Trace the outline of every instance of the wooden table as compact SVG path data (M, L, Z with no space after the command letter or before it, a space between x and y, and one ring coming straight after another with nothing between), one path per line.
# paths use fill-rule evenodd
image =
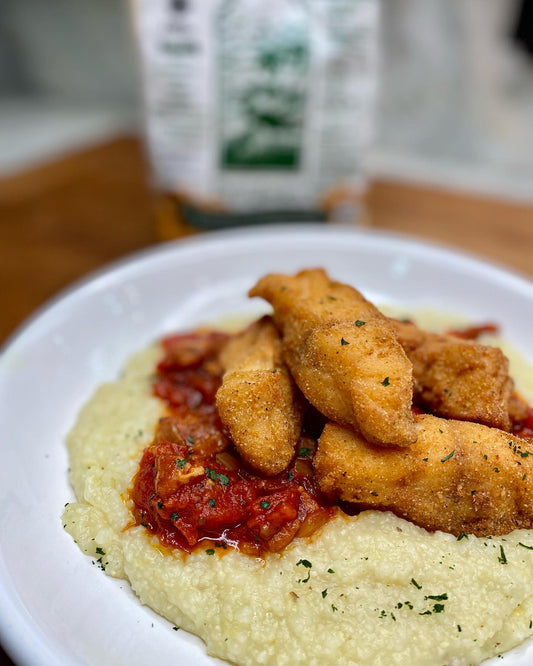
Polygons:
M158 242L154 214L154 201L147 184L147 167L139 141L131 136L120 139L61 159L10 179L0 180L0 342L41 304L71 282L107 262L138 249ZM444 243L496 261L533 279L533 207L411 185L379 181L372 186L367 196L369 216L373 227L406 233ZM9 663L3 655L0 647L0 663Z
M154 202L147 184L147 166L140 143L135 137L125 137L63 158L12 178L0 180L0 341L41 304L75 279L111 260L158 241L154 216ZM533 207L406 184L378 181L370 189L367 199L371 224L376 228L403 232L463 249L498 262L533 278Z

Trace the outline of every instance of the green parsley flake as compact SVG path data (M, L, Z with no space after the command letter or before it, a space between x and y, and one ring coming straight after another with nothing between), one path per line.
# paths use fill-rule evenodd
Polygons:
M311 448L303 447L302 446L299 450L297 455L300 457L309 457L310 453L311 455L312 450Z
M500 556L498 557L498 561L503 564L507 564L507 559L502 545L500 545Z
M381 383L384 387L389 386L390 383L388 375Z
M324 598L326 597L328 592L326 587L326 589L322 590L321 594L323 599Z
M261 501L260 503L260 507L264 509L269 509L271 505L272 504L268 501Z
M210 498L208 501L210 507L214 508L215 506L216 508L216 499L214 498Z
M100 555L105 555L105 551L100 547L97 547L96 549L96 553Z
M301 565L305 567L306 568L310 568L312 567L312 563L305 559L300 559L296 564L297 566Z
M310 569L312 566L311 562L305 559L300 559L296 564L297 566L301 565L309 569L308 575L305 579L301 579L297 582L306 583L309 581L311 572Z
M173 521L177 520L179 518L179 514L175 512L173 512L170 516L170 520Z
M413 577L410 582L418 589L422 589L422 587Z
M453 451L448 454L448 455L441 459L441 463L443 463L450 459L454 455L455 451L454 449Z
M218 481L222 485L229 485L229 478L226 474L222 473L218 473L214 470L206 466L205 471L206 477L214 481Z
M335 572L332 568L328 568L327 572L331 574L335 573Z
M186 438L187 440L191 445L195 443L194 437L193 436L189 434Z
M180 469L183 469L190 458L190 456L187 456L187 458L177 458L175 461L176 466Z
M341 340L341 345L343 346L351 344L342 337Z
M457 541L459 541L463 539L463 538L467 538L468 540L468 535L466 532L462 531L461 531L459 535L457 537Z
M210 549L206 549L205 553L208 555L214 555L215 551L214 548L208 548Z
M524 548L529 550L533 550L533 546L530 546L525 544L521 542L518 542L518 545Z
M360 327L366 324L366 322L361 320L356 320L355 323L356 326L359 327Z

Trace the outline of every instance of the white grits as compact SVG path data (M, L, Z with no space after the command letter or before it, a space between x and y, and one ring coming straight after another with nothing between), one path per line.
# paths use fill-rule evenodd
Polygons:
M211 555L203 551L187 556L158 547L158 540L140 526L133 527L128 493L143 450L151 441L163 404L150 394L150 375L161 352L156 346L134 357L119 381L101 387L82 411L68 439L72 482L78 501L67 505L62 521L83 552L100 561L108 575L127 579L141 600L174 624L203 638L209 653L239 665L374 666L471 665L515 647L533 632L533 551L520 544L533 547L533 531L517 531L502 538L456 538L443 532L430 533L388 513L365 511L357 517L336 517L310 540L295 540L283 554L268 556L265 562L232 551ZM512 358L514 377L519 372L527 378L519 386L531 400L533 393L531 368ZM302 558L313 566L298 564Z

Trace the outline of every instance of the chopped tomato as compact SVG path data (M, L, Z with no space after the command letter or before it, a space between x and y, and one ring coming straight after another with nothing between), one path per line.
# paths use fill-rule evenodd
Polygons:
M131 491L136 521L158 536L163 544L190 552L206 540L225 547L230 546L250 555L259 556L268 551L279 552L297 535L308 536L332 515L332 508L320 495L314 480L312 460L316 446L315 440L304 436L289 469L274 477L264 477L248 469L242 462L222 424L215 407L215 394L221 382L221 370L216 356L227 335L204 333L172 336L164 340L165 358L158 366L153 388L155 394L167 402L170 414L161 419L156 429L154 441L145 451Z

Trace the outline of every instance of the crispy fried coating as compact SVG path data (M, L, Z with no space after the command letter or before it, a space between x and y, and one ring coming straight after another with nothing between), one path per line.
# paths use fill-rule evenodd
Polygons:
M399 341L413 365L415 400L422 406L437 415L455 419L471 421L506 430L511 429L510 404L514 384L509 374L509 361L500 349L450 335L430 333L422 330L412 323L391 320Z
M216 395L216 405L222 422L228 429L239 453L250 466L268 475L274 475L284 470L290 462L300 435L303 410L301 397L282 359L282 348L278 333L270 318L266 316L230 340L222 351L220 358L225 370L222 383Z
M411 408L413 388L412 366L398 342L390 322L354 288L331 280L323 269L304 270L294 276L270 274L261 279L250 292L250 296L259 296L271 303L274 309L274 320L282 335L284 358L298 386L306 398L321 412L333 421L354 427L370 441L384 445L408 446L417 438Z
M334 498L357 503L365 508L389 510L431 531L439 530L458 535L464 532L481 536L506 534L517 528L533 529L533 451L528 443L500 430L468 422L444 419L425 414L416 417L417 441L407 449L385 449L371 445L358 434L334 424L327 424L319 440L318 451L314 461L317 478L322 491Z

